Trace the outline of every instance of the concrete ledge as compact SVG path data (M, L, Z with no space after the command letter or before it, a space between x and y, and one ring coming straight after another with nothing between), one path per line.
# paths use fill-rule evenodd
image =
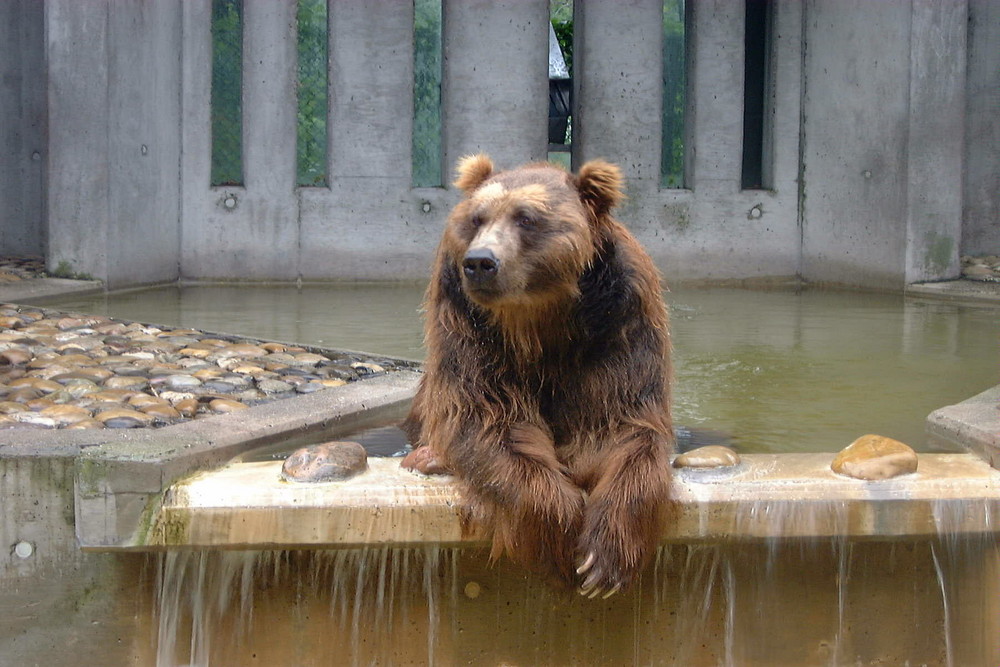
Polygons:
M77 280L54 278L36 278L15 283L5 283L0 286L0 303L18 303L35 305L55 300L100 293L104 291L103 283L99 280Z
M666 538L670 543L769 538L931 538L943 533L992 533L998 530L990 520L1000 509L1000 474L971 454L921 454L918 473L886 481L866 482L838 476L829 469L829 454L746 455L742 464L732 472L684 470L675 476L672 494L678 505ZM368 472L345 482L318 484L287 483L280 480L280 462L234 464L219 470L199 473L170 489L144 542L130 545L134 550L173 547L244 549L475 544L483 538L461 533L458 490L451 477L418 475L399 468L399 459L371 458Z
M996 468L1000 469L1000 384L960 403L935 410L927 417L927 431L931 438L964 448L977 454Z
M907 285L904 292L906 296L933 298L931 299L989 305L1000 305L1000 283L975 281L962 279L948 281L928 283L920 283Z
M400 417L415 391L419 376L416 371L400 371L308 395L260 405L247 410L157 429L131 430L125 433L96 432L88 436L93 444L81 444L75 469L76 528L78 541L83 549L120 549L146 543L150 521L164 492L175 480L196 470L219 466L248 450L280 442L293 445L321 438L332 438ZM63 434L31 431L32 450L45 452L36 439L39 434L57 441L68 440Z

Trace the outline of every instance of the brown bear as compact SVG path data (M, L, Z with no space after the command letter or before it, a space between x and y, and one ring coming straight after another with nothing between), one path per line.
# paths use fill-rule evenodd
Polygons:
M426 368L404 427L414 448L402 465L423 472L453 471L461 483L467 518L492 535L491 559L505 552L518 561L554 575L590 596L609 596L632 583L655 550L664 523L674 439L670 414L670 340L659 275L648 255L610 211L623 198L621 170L600 159L586 163L575 176L552 164L533 164L497 173L489 157L477 155L460 160L455 184L466 195L449 216L426 294Z

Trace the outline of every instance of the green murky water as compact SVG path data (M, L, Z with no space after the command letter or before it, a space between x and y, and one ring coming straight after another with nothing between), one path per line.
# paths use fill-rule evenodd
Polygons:
M679 424L726 431L741 450L761 452L836 451L866 432L892 436L925 451L924 419L934 408L961 401L1000 382L999 313L997 309L909 299L896 295L817 291L799 293L727 289L681 290L666 295L671 307L675 353L675 421ZM422 327L419 311L422 285L353 284L332 286L272 287L203 286L158 288L62 302L51 307L109 315L121 318L420 359Z

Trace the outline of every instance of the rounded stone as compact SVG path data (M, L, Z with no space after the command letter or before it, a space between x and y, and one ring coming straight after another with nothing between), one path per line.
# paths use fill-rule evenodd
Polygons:
M137 426L142 426L150 423L154 418L141 412L124 408L113 408L98 413L94 418L109 428L114 428L133 427L125 425L134 422L138 422Z
M294 363L297 365L314 366L322 362L328 361L327 357L321 354L304 352L306 353L300 353L293 356Z
M371 375L385 373L385 368L377 364L366 362L354 362L350 366L361 375Z
M224 393L231 393L235 391L237 387L233 383L217 379L212 379L207 381L203 384L202 389L207 392Z
M142 412L157 419L168 421L179 419L182 415L178 410L168 404L148 404L140 408Z
M171 375L165 379L164 384L170 389L176 391L188 391L202 385L202 381L191 375Z
M183 417L190 418L194 417L198 410L199 404L196 398L185 398L177 401L173 406Z
M297 393L304 394L308 394L327 389L326 386L319 382L306 382L295 385L295 390Z
M12 401L0 401L0 415L10 414L28 411L28 409L24 404Z
M56 405L41 410L39 414L44 417L52 419L59 425L70 425L91 418L91 412L83 408L70 405Z
M262 379L257 381L257 388L265 394L277 394L292 391L294 388L292 384L280 380L268 379Z
M32 359L32 355L29 349L23 348L11 348L0 352L0 365L21 365L26 363Z
M367 453L359 443L347 441L334 441L301 448L292 453L283 463L281 476L285 481L300 482L329 482L346 480L367 469Z
M148 386L148 380L144 377L116 375L104 381L104 387L108 389L125 389L142 390Z
M56 428L57 422L53 419L34 412L21 412L7 415L17 422L30 425L39 428L51 429Z
M741 460L739 454L729 447L718 445L707 445L678 455L673 462L673 467L678 468L699 468L697 469L728 467L738 465Z
M137 394L129 398L127 402L129 406L141 410L150 405L169 405L169 402L164 399L146 394Z
M98 429L103 429L105 425L94 419L86 419L68 425L64 428L68 430Z
M234 400L220 398L212 400L209 404L209 408L214 412L222 414L229 413L248 408L249 406Z
M868 434L859 438L839 452L831 464L831 469L836 473L863 480L882 480L917 471L918 459L914 450L904 443L883 436Z

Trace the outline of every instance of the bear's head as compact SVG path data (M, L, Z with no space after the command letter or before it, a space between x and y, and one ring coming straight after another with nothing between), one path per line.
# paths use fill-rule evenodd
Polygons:
M610 210L623 198L621 173L617 166L600 160L585 163L576 176L553 164L533 164L506 171L495 172L493 162L484 154L464 158L458 163L455 185L467 195L450 214L443 245L448 261L454 262L461 276L463 291L474 303L491 310L541 305L576 296L579 278L593 258L604 228L610 224Z

